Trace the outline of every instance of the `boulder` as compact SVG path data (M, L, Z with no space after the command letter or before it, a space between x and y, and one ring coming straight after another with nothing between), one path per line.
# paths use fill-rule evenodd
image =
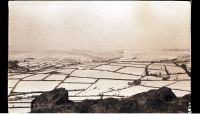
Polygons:
M68 100L68 91L63 88L58 88L60 89L55 89L51 91L44 93L40 95L35 99L31 102L31 111L34 112L41 111L45 109L46 110L54 108L58 106L65 105L67 103L72 102Z
M74 102L69 100L68 97L68 92L64 88L56 89L52 91L44 93L37 97L31 104L31 112L50 113L67 113L71 112L76 113L181 113L186 113L191 97L190 95L186 95L180 98L177 98L170 88L164 87L161 88L156 90L152 90L134 95L128 98L118 99L114 98L110 98L93 100L84 100L81 102Z

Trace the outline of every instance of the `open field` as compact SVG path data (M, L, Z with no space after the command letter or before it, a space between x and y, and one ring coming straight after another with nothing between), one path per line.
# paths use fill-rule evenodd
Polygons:
M8 86L9 112L30 112L30 103L34 98L44 92L52 90L55 88L66 88L69 92L69 99L78 102L87 99L100 99L103 94L103 98L113 97L116 98L123 98L153 89L165 86L171 88L174 93L179 97L191 93L191 76L187 73L191 70L190 55L188 50L143 50L123 51L103 52L99 52L71 50L61 53L62 52L40 53L27 52L21 53L10 53L9 58L8 81ZM138 85L131 84L136 80L142 80ZM187 66L186 70L180 66L183 64Z

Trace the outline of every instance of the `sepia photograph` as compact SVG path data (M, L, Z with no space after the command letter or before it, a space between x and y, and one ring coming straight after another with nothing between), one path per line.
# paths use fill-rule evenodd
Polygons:
M191 1L9 1L9 17L8 60L8 109L9 113L187 113L191 112L191 11Z

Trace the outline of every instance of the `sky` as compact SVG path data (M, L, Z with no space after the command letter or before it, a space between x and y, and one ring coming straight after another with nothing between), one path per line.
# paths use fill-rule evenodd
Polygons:
M57 50L77 49L92 50L118 50L126 49L130 50L135 49L189 49L191 45L191 34L190 30L191 16L191 4L187 1L9 1L9 51L34 51Z

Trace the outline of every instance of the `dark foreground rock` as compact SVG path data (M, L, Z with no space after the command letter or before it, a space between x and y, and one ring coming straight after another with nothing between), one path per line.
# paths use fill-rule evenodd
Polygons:
M157 90L152 90L134 95L128 98L120 99L111 98L95 100L85 100L81 102L75 102L68 100L68 91L63 88L58 89L42 94L32 101L31 106L31 112L44 113L70 113L68 112L77 113L130 113L128 112L135 113L150 113L148 112L160 113L164 112L165 113L176 113L181 112L186 113L191 98L190 94L184 96L180 98L177 98L175 94L170 90L172 89L165 87L163 87Z

